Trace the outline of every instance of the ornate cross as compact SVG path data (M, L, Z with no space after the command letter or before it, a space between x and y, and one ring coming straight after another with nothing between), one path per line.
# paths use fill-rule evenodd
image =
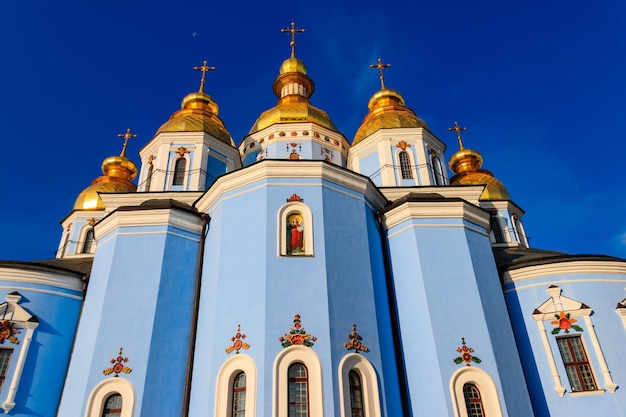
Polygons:
M202 66L196 66L192 69L197 70L198 70L202 72L200 88L199 91L203 93L204 93L204 89L205 79L206 72L211 71L217 69L213 66L208 66L206 60L204 60Z
M381 89L385 89L384 78L383 72L383 68L387 68L391 67L391 64L383 64L381 58L378 58L377 63L378 64L372 64L371 63L370 68L377 68L379 71L379 78L381 82Z
M118 134L118 137L123 138L125 139L122 151L120 155L120 156L125 157L128 141L131 138L137 138L138 134L132 134L130 128L128 128L126 132L127 133L122 133Z
M455 120L454 125L455 126L447 129L450 131L456 131L458 140L459 142L460 149L463 150L464 148L462 141L461 135L460 131L464 131L468 128L464 127L459 127L458 121L457 123Z
M305 32L305 29L301 29L295 28L295 23L291 21L291 28L283 29L281 29L281 33L291 33L291 40L290 44L291 48L291 57L294 58L295 56L295 34L297 33L301 33Z

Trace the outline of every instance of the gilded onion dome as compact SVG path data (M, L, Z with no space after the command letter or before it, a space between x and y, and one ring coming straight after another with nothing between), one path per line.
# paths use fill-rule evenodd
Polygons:
M459 128L455 121L455 128L449 128L457 131L460 148L449 160L449 167L455 174L450 180L450 185L485 185L485 188L478 200L511 200L509 193L503 183L494 177L490 171L481 169L483 158L481 154L477 151L464 148L459 131L465 128Z
M131 182L137 175L137 166L125 156L126 144L120 156L112 156L105 159L102 165L102 171L104 175L97 178L84 190L80 193L75 202L73 210L100 210L105 208L101 199L98 193L118 193L135 192L137 188L135 184Z
M269 126L280 123L307 122L312 122L332 130L339 131L326 112L312 105L309 100L314 91L314 83L307 73L307 69L304 63L295 56L295 43L293 39L294 32L292 32L292 52L291 57L285 60L279 68L279 74L273 84L273 91L279 99L276 106L263 112L258 118L250 130L249 134L255 133ZM283 30L288 33L292 30Z
M398 91L390 89L384 88L375 93L370 99L368 105L369 112L365 117L362 123L356 133L352 145L354 146L366 138L380 129L403 128L414 128L419 127L429 129L426 123L415 114L413 110L405 106L404 98Z
M194 68L203 72L201 83L200 90L189 94L182 100L181 109L172 114L167 122L162 125L158 130L156 135L163 132L205 132L234 147L234 142L221 119L218 116L218 105L209 95L204 92L204 78L206 71L213 69L215 67L208 67L205 60L203 66Z

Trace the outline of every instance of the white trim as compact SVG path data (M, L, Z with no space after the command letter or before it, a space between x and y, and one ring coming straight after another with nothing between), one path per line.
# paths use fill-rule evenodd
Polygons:
M605 387L610 393L614 393L619 386L613 381L590 316L593 312L591 308L576 300L561 295L562 288L552 285L547 290L550 297L536 309L532 317L538 324L540 334L551 370L554 383L557 394L562 397L565 393L565 389L562 384L557 368L556 361L553 354L543 321L548 320L554 320L554 314L561 312L569 313L571 317L583 317L585 324L585 328L593 347L593 351L587 349L584 333L580 333L580 339L587 353L589 365L592 369L595 380L597 374L594 368L590 355L592 351L599 364L604 380Z
M278 256L314 256L313 225L313 217L310 208L302 202L289 202L282 206L277 213L277 240L278 244L277 251ZM287 217L292 214L300 214L304 220L304 255L288 255L287 252L286 227Z
M409 219L455 218L461 218L489 231L489 213L480 208L470 204L465 201L435 201L431 202L427 201L413 202L409 201L384 213L383 222L384 228L387 230Z
M455 417L468 417L463 390L463 386L467 383L475 385L480 393L485 415L491 417L503 417L498 394L497 389L491 377L483 370L475 367L465 366L454 373L450 380L450 391L452 399L452 404Z
M13 282L26 283L36 285L42 285L72 290L82 293L83 288L82 279L74 275L65 275L56 271L46 271L36 270L37 266L25 265L19 265L15 268L0 267L0 282ZM38 291L35 289L29 288L25 288L24 291Z
M172 208L144 210L120 211L115 211L103 219L94 226L99 239L119 228L128 227L163 226L168 225L195 234L200 234L202 227L200 219L198 215L173 207Z
M532 266L506 271L504 275L504 283L517 282L522 280L533 279L549 276L579 274L601 274L626 275L626 261L608 260L600 260L572 261L566 260L562 262L555 262L548 264Z
M228 416L232 415L232 390L234 378L239 372L244 372L246 377L246 390L245 411L246 417L256 417L257 379L257 369L253 360L250 356L243 354L237 354L227 359L220 369L218 373L216 388L215 407L215 416Z
M274 362L273 369L273 393L272 416L277 417L288 417L288 369L293 364L299 362L306 366L308 373L309 407L309 417L324 417L322 382L322 373L321 362L318 355L310 348L303 346L291 346L282 350L277 356Z
M5 286L0 286L0 289L3 289L13 291L34 292L53 295L61 297L64 297L81 301L83 300L83 296L77 296L65 293L54 291L38 289L27 287Z
M79 255L83 255L94 254L97 246L97 242L95 238L95 230L92 235L93 239L90 250L87 252L83 252L86 241L86 237L89 230L93 230L93 225L86 223L81 229L79 233L78 238L76 243L75 254Z
M485 237L489 237L489 235L482 230L475 228L469 226L465 224L412 224L388 235L387 238L389 239L408 230L415 228L462 228L467 230L481 235Z
M131 417L134 415L135 399L135 391L131 382L124 378L118 377L112 377L99 383L92 391L88 399L85 417L101 417L104 407L106 399L113 394L120 394L122 398L122 406L121 417Z
M363 399L364 413L366 417L380 417L381 415L378 383L376 373L370 362L364 356L354 353L350 353L343 357L338 368L341 417L351 417L351 400L350 391L349 372L353 370L358 373L361 379L361 383Z

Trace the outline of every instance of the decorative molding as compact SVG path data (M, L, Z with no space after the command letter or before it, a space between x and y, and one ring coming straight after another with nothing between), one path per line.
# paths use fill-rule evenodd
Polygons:
M362 336L359 335L356 330L357 328L356 324L352 324L352 332L347 336L350 341L345 343L344 346L346 350L353 350L357 353L360 351L365 352L369 351L368 347L362 343Z
M94 230L97 234L98 240L102 239L110 233L117 229L125 227L134 227L161 226L168 225L195 234L199 235L202 229L201 218L196 214L172 207L167 209L140 209L129 211L114 211L94 226Z
M477 226L484 228L485 232L489 229L489 213L465 201L429 201L411 202L409 201L388 211L383 214L383 226L386 231L410 219L456 218L465 220Z
M475 352L473 348L467 346L464 337L461 337L462 345L455 350L462 355L452 360L458 365L465 362L466 366L471 366L471 362L478 364L482 362L479 358L471 354Z
M13 282L53 287L75 291L82 294L83 288L83 284L80 277L75 274L64 274L55 270L53 271L42 271L41 268L46 268L48 265L38 266L24 264L20 264L9 267L0 267L0 282ZM44 292L35 288L23 288L23 291L29 291ZM9 287L13 290L18 290L14 287Z
M122 404L121 417L133 417L136 398L135 390L131 382L124 378L108 378L97 385L92 391L87 402L85 417L101 417L107 399L110 395L117 394L121 395L122 399Z
M467 409L463 392L463 388L465 384L473 384L479 390L484 408L484 415L491 417L501 417L503 416L498 393L496 386L491 377L484 370L474 367L462 367L452 374L450 381L450 391L452 399L452 404L455 417L468 417Z
M562 384L555 358L547 332L544 325L544 321L551 320L556 316L557 320L553 320L550 324L557 324L560 326L552 331L553 335L557 334L561 329L560 325L561 315L571 324L573 319L570 317L583 317L588 336L593 347L593 351L586 349L586 351L594 354L600 366L604 381L605 388L610 392L614 393L618 386L612 379L611 374L599 342L591 317L593 312L590 307L581 302L561 295L561 288L555 285L551 285L546 289L550 297L535 310L531 317L537 322L540 335L551 371L556 393L561 397L565 395L566 390ZM588 361L595 378L596 373L591 360ZM581 336L581 342L585 345L585 339ZM570 329L565 322L566 332ZM584 330L580 327L580 331Z
M233 350L237 354L239 354L241 349L246 350L250 348L249 344L242 341L248 336L241 333L241 325L239 324L237 329L237 333L230 339L234 344L225 349L226 354L230 354Z
M317 341L317 338L307 333L301 323L300 315L295 313L293 323L294 321L294 326L290 330L290 331L283 336L278 338L284 348L287 348L293 345L302 345L310 348L314 346L314 342Z
M246 391L245 404L246 416L255 417L256 413L257 386L258 382L257 369L254 360L249 356L245 354L230 356L224 363L218 372L215 397L215 403L214 416L228 416L232 415L232 393L234 378L240 372L244 372L246 376Z
M371 364L364 356L354 353L350 353L342 358L338 368L340 403L341 417L352 417L349 374L350 371L355 371L360 376L362 384L363 403L365 416L370 417L378 417L382 416L380 406L378 379L374 368Z
M280 351L274 362L273 369L273 386L272 417L288 417L288 370L291 365L298 362L303 364L306 368L308 373L309 403L309 417L324 417L323 403L322 370L320 358L314 350L301 345L291 346Z
M576 274L599 274L626 275L626 261L610 260L571 260L566 258L559 262L554 261L548 264L531 266L505 271L504 276L504 284L543 277L560 275L561 276ZM623 281L626 282L626 276Z
M123 349L121 346L117 357L111 359L110 361L113 366L103 370L103 374L106 376L110 375L111 373L115 373L114 377L119 377L119 373L131 374L132 369L123 364L128 363L129 359L123 356Z

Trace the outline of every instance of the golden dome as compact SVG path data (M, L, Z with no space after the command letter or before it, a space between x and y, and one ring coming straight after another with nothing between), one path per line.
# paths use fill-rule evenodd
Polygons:
M119 193L136 191L136 185L131 182L137 176L137 168L134 163L124 156L112 156L103 160L102 171L104 175L95 179L92 184L80 193L75 202L73 210L97 210L106 208L98 194L100 192L115 192Z
M226 143L234 146L234 142L226 128L221 120L218 116L218 105L210 96L201 91L189 94L182 101L181 109L171 115L170 119L159 128L156 135L163 132L205 132L213 136Z
M279 74L290 73L294 73L295 72L300 73L306 75L307 73L307 68L305 64L299 59L293 56L284 61L279 70Z
M326 112L312 105L309 99L314 91L314 83L308 75L305 64L293 55L285 60L279 69L279 74L273 84L273 90L279 100L275 107L267 110L260 115L250 130L249 134L255 133L269 126L280 123L307 122L312 122L332 130L339 131Z
M502 182L495 178L491 172L487 170L481 169L483 158L479 152L474 150L464 148L459 134L459 142L461 149L450 158L449 167L456 175L450 179L450 185L484 185L486 186L478 200L511 200L510 194Z
M380 129L387 128L410 128L421 127L429 130L427 124L421 119L409 108L405 106L403 97L398 91L385 88L375 93L369 101L368 106L369 111L355 135L352 145L353 146Z

